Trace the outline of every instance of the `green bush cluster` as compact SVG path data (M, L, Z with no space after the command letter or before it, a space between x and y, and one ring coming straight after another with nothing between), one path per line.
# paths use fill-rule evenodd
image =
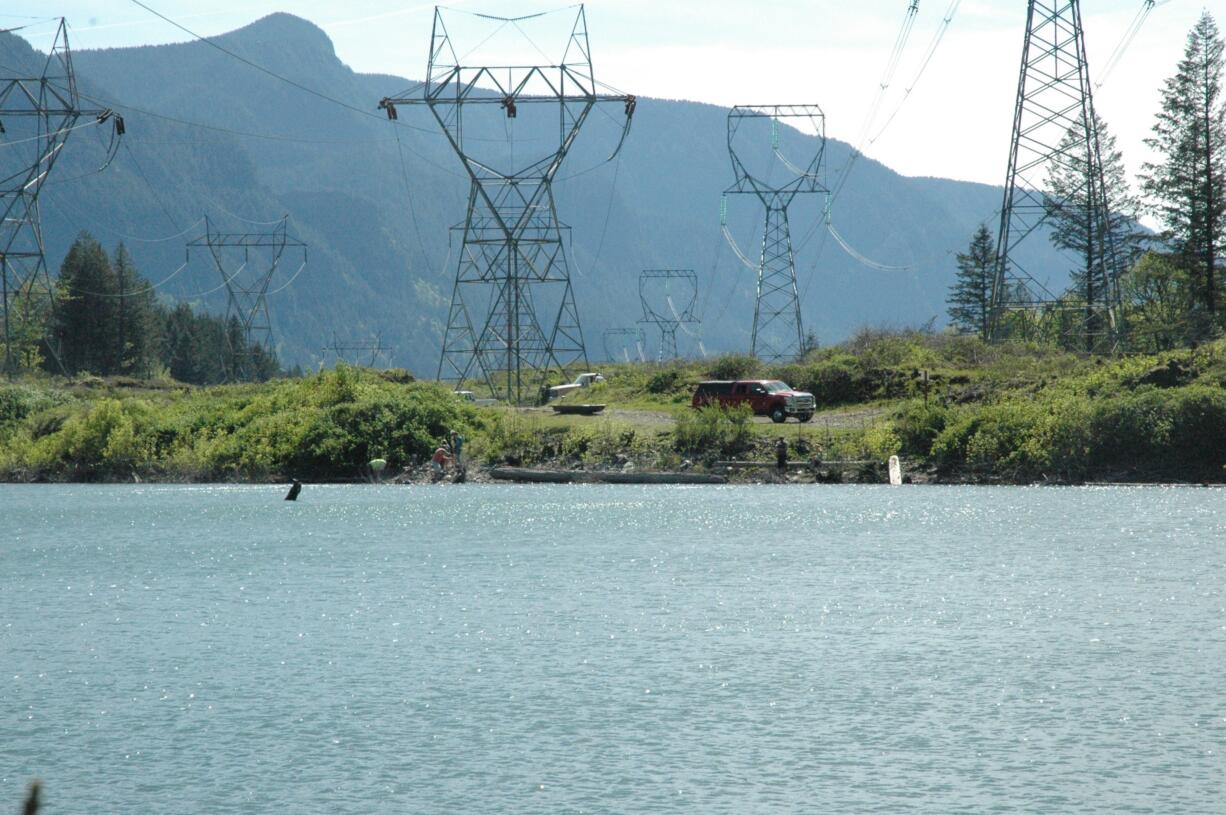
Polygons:
M632 427L623 423L605 420L596 425L572 430L561 439L561 457L569 463L590 466L604 466L616 463L622 458L634 460L644 457L649 446L647 439Z
M1220 386L1197 385L1168 389L1150 389L1095 399L1066 396L1036 400L1008 399L992 405L954 410L931 444L933 462L948 475L973 474L1012 480L1075 480L1119 474L1142 473L1157 478L1221 480L1226 462L1226 394ZM904 420L899 424L923 428L923 422Z
M381 373L343 366L299 379L195 389L123 378L80 377L57 386L40 378L0 387L0 480L123 480L135 476L171 480L346 479L359 477L370 458L386 458L392 470L425 459L453 426L466 435L468 459L492 464L606 466L628 458L643 466L676 467L683 458L769 457L780 432L810 435L825 459L882 461L895 452L951 480L1068 481L1105 479L1226 481L1226 341L1154 355L1114 358L1087 356L1017 343L990 346L971 338L913 332L865 332L845 345L812 352L800 363L767 369L745 356L659 365L609 365L602 368L608 381L592 388L588 396L616 407L672 414L676 424L650 429L612 419L572 421L503 409L472 409L441 386L414 382L406 372ZM867 412L856 421L818 421L812 426L754 424L748 409L689 408L693 383L712 375L730 378L771 376L812 391L823 405L893 402L890 412ZM926 399L920 370L930 374Z
M717 380L734 380L754 378L760 373L762 366L759 360L752 356L741 354L731 354L721 356L712 361L707 372L709 378Z
M560 452L565 429L545 429L536 421L513 413L489 412L480 420L479 431L469 444L473 457L493 465L530 466L551 459Z
M659 395L673 392L684 380L684 374L680 369L670 368L655 372L647 381L645 388L648 393Z
M30 417L64 402L67 398L62 392L24 384L0 385L0 439L10 433Z
M736 454L750 447L753 437L751 428L752 412L749 406L743 404L729 409L713 404L679 415L673 433L673 441L677 450L684 453L728 456Z
M60 404L48 402L37 412L26 411L23 426L0 441L0 477L88 480L121 478L135 475L191 480L286 478L341 479L359 477L370 458L385 458L393 469L425 459L451 428L464 430L471 424L472 412L446 390L434 385L392 383L372 373L344 366L297 380L282 380L259 386L224 386L175 395L150 395L120 399L107 393Z

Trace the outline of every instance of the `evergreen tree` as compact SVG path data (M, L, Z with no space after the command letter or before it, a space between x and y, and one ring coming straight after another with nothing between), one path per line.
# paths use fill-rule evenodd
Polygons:
M250 356L246 338L241 325L237 317L232 316L226 321L224 332L225 342L226 376L229 381L250 381L252 378L250 374Z
M995 249L993 236L985 225L981 224L972 239L967 252L957 254L957 276L947 298L948 312L952 325L962 333L974 333L987 340L993 279L995 268Z
M1103 182L1100 189L1093 171L1085 126L1074 126L1064 135L1058 148L1057 158L1048 169L1046 207L1053 245L1077 255L1079 265L1070 271L1074 292L1084 311L1084 320L1079 330L1072 325L1074 334L1084 334L1085 349L1092 350L1095 337L1102 329L1098 322L1103 307L1111 302L1111 289L1117 285L1135 257L1143 233L1138 229L1139 204L1129 187L1122 155L1104 121L1094 114ZM1104 206L1108 215L1105 221L1101 216Z
M118 343L117 327L118 303L118 281L106 253L100 244L87 233L81 233L68 252L59 272L60 302L56 315L56 332L61 346L62 364L68 373L91 372L102 376L116 371Z
M197 361L196 348L198 342L195 329L195 316L187 303L180 303L164 315L162 351L162 360L172 379L185 383L202 384L207 381Z
M1188 36L1184 57L1174 76L1168 79L1163 93L1162 109L1147 144L1162 156L1160 162L1145 164L1141 189L1156 202L1155 211L1165 227L1164 236L1186 266L1199 287L1198 299L1212 319L1218 309L1218 288L1217 264L1226 248L1226 105L1222 97L1223 41L1213 18L1206 10Z
M216 384L227 381L264 381L282 373L275 354L257 345L249 345L238 319L196 313L184 302L168 310L158 304L152 287L138 272L128 250L120 243L111 262L98 242L83 232L69 250L60 271L61 306L56 315L56 329L63 348L63 365L69 373L89 372L101 375L122 374L145 378L163 365L173 379L190 384Z
M186 303L180 303L165 316L162 359L172 378L185 383L205 385L223 382L226 378L224 325L222 319L208 315L197 315Z
M116 373L148 378L159 360L160 337L164 318L158 312L154 291L147 280L140 276L126 248L122 243L116 249L112 265L115 274L117 291L116 328Z

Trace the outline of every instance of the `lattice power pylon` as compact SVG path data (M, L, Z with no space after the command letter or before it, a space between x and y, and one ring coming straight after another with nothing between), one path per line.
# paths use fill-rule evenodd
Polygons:
M4 370L10 377L26 363L20 358L22 351L44 341L53 355L57 353L55 340L40 335L46 314L39 315L40 308L49 311L54 308L55 290L47 267L39 211L39 195L68 139L82 117L93 118L92 124L113 120L114 133L108 160L123 133L123 121L108 110L82 109L76 84L65 20L60 20L51 46L38 74L12 76L7 66L0 66L0 103L0 293L3 305L0 318L3 322Z
M678 359L676 335L678 328L683 324L692 324L698 322L694 315L698 290L696 274L692 270L670 269L653 269L641 271L639 282L639 292L643 313L640 323L656 325L662 334L658 356L659 361Z
M394 349L383 344L381 335L376 333L374 339L369 341L352 341L342 342L334 332L331 343L321 350L326 354L334 354L338 362L352 364L352 359L360 359L362 355L368 354L366 366L373 368L380 359L386 360Z
M542 50L526 36L525 27L548 14L514 18L472 15L491 30L467 52L448 32L441 6L435 10L427 77L418 94L384 98L378 105L394 120L398 105L427 105L463 165L471 181L461 247L437 377L458 384L479 376L496 396L517 404L543 384L550 370L565 369L587 356L564 245L564 227L558 219L551 185L586 119L598 103L622 104L626 119L615 154L627 135L636 100L632 95L600 93L593 74L584 7L580 4L560 58L550 64L532 64L542 53L523 61L524 45ZM486 52L490 38L517 32L524 36L498 66L463 64L471 52ZM514 120L546 116L555 136L523 145L513 142ZM466 125L487 137L466 135ZM489 139L490 133L506 133L505 140Z
M727 117L727 143L736 181L724 194L753 194L767 210L758 272L751 354L765 361L790 361L800 357L804 346L800 302L787 209L797 194L829 192L821 177L826 139L824 115L818 105L755 105L732 107ZM764 124L769 124L772 156L784 166L784 182L774 183L762 172L749 170L749 158L737 150L737 136L745 128L757 129ZM798 165L788 160L781 151L779 127L794 121L805 122L816 138L816 152L806 164Z
M1087 279L1081 329L1091 347L1110 347L1121 333L1121 297L1117 277L1111 223L1084 39L1079 0L1030 0L999 231L991 299L989 337L1000 339L1011 331L1013 314L1062 308L1059 296L1019 262L1017 248L1046 222L1053 208L1057 206L1086 226L1088 235L1084 274ZM1066 201L1054 202L1044 189L1052 168L1071 169L1085 178L1084 186Z
M211 220L205 216L206 234L187 244L189 259L192 249L206 248L227 293L226 328L238 323L240 337L233 337L227 329L229 360L227 375L230 380L244 381L254 377L252 349L259 348L270 353L273 349L272 327L268 304L270 285L288 249L301 250L302 262L295 274L306 264L307 244L287 234L288 216L283 217L270 232L224 233L213 230ZM243 346L235 347L240 340Z
M634 358L640 361L645 361L645 354L644 350L645 336L643 328L632 328L618 327L605 329L602 336L602 342L605 353L605 359L611 362L623 361L627 362L631 361L629 346L634 346ZM622 353L618 358L618 351Z

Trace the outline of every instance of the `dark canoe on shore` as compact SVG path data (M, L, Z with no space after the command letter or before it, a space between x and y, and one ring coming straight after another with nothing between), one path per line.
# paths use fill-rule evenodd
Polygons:
M551 407L557 413L565 415L594 415L600 413L605 409L606 405L602 404L558 404Z
M545 470L511 467L499 467L491 471L492 478L499 480L533 483L603 483L626 484L726 484L727 480L725 476L684 472L642 472Z

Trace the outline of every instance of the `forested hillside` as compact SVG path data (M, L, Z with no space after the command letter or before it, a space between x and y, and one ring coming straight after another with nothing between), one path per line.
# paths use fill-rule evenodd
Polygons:
M115 160L104 172L94 173L104 155L102 134L87 128L75 133L42 199L49 263L56 269L80 230L90 231L109 250L123 240L141 274L157 284L185 263L185 243L203 234L205 214L222 231L257 231L288 213L292 232L310 245L308 267L270 301L279 357L287 365L314 366L332 337L366 341L378 333L395 351L390 361L429 376L434 374L456 257L448 249L449 228L463 220L468 189L460 167L425 110L402 109L399 129L384 119L376 102L413 84L406 78L357 74L338 60L325 33L304 20L278 13L216 40L230 50L369 115L296 89L202 43L75 53L80 86L90 103L122 111L129 131ZM633 88L640 96L632 133L618 161L602 164L616 140L620 110L593 116L556 184L560 217L572 227L575 290L591 357L599 360L604 328L633 325L639 314L637 272L648 267L694 268L698 274L700 324L679 340L682 354L697 355L699 338L709 352L745 350L753 315L754 276L721 241L720 195L732 180L725 147L724 108L646 98L651 88ZM904 326L945 319L945 295L954 275L954 257L982 220L991 221L1001 193L993 187L937 179L905 178L868 159L859 161L833 212L837 228L858 251L882 263L908 266L905 272L874 271L853 259L817 227L822 197L797 201L792 210L805 321L823 343L839 340L861 325ZM195 252L186 268L158 288L161 297L219 313L226 305L207 254ZM747 199L729 204L729 225L746 253L756 257L761 214ZM1070 264L1040 240L1028 242L1030 268L1048 269L1053 280L1063 280ZM0 64L31 64L38 56L14 34L0 34ZM849 146L832 140L825 155L832 175L847 165ZM797 131L783 133L783 150L801 156L813 143ZM513 134L517 149L528 149L542 134L526 122ZM425 65L405 64L406 74L423 70Z

